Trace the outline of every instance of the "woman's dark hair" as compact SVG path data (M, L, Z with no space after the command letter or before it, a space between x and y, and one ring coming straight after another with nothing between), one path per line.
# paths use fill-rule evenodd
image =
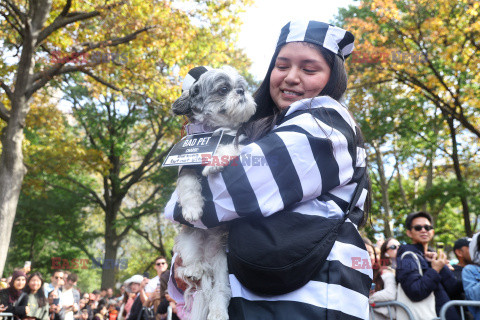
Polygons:
M33 277L37 276L41 281L41 285L39 289L34 295L38 303L38 306L41 307L45 306L47 302L47 300L45 296L43 288L44 282L44 280L40 272L37 271L30 274L27 279L27 283L24 289L24 290L27 294L31 293L31 289L29 285L29 284Z
M380 262L382 267L385 266L390 266L391 264L390 258L386 256L386 251L388 250L387 246L389 241L394 240L394 238L392 237L388 237L383 243L380 249ZM383 265L386 263L387 263L387 265Z

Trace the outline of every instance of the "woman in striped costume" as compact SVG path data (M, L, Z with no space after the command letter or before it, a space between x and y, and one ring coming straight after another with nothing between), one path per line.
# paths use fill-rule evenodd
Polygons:
M348 110L338 102L345 92L347 80L344 62L353 50L353 35L345 30L318 21L299 21L289 23L282 29L273 58L264 81L255 96L259 111L243 130L253 142L244 147L237 165L226 166L221 173L211 175L202 181L202 191L205 201L204 214L201 220L194 223L194 227L209 228L224 222L249 216L266 217L285 210L296 220L311 224L319 223L326 218L337 219L341 218L353 195L356 185L366 173L366 156L361 133ZM367 251L358 230L367 217L367 188L365 188L354 210L343 225L326 262L315 277L301 288L286 294L278 295L260 295L245 288L234 275L230 274L232 297L229 308L229 320L252 319L267 320L368 319L368 295L371 284L372 274ZM181 223L188 224L181 216L175 192L164 210L167 217ZM302 233L293 228L289 234L284 235L285 239L302 237ZM169 286L169 293L176 288L172 281Z

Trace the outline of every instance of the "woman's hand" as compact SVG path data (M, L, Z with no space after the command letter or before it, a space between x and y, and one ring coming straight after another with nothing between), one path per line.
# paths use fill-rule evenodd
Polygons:
M0 312L3 312L8 308L2 304L0 306Z

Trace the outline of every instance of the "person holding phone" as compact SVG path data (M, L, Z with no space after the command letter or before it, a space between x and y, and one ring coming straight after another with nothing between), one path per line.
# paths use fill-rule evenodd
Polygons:
M407 236L411 239L412 244L403 245L398 249L397 256L397 262L396 277L404 292L409 299L414 302L426 301L433 291L435 299L435 311L438 317L442 306L450 300L449 296L454 296L461 290L453 273L447 265L449 263L443 250L437 253L429 249L429 243L433 239L434 233L433 218L429 213L420 211L409 214L406 219L405 224ZM447 309L447 319L452 320L460 319L455 307ZM415 258L412 254L406 254L402 257L405 252L412 252L417 257L421 267L423 275L419 274L419 268Z
M161 302L165 297L165 291L167 290L167 286L169 277L168 264L166 258L163 256L158 256L154 261L154 268L158 274L149 281L145 288L145 291L149 299L143 304L148 307L153 306L154 310L157 310ZM156 320L160 320L160 315L158 315Z
M59 300L57 292L53 291L51 291L48 296L49 310L49 316L50 320L61 320L60 312L62 308L59 304Z

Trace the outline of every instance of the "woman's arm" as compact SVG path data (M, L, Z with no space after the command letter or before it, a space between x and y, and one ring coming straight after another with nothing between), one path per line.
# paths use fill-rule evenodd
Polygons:
M376 292L372 295L369 299L370 302L374 302L387 301L396 300L396 297L397 287L394 273L389 271L385 271L382 275L382 279L384 282L384 289Z
M297 111L287 116L277 128L261 139L243 148L239 159L233 161L221 172L202 179L202 194L205 200L204 214L201 220L193 225L197 227L209 227L217 225L221 222L247 216L268 216L296 203L314 199L335 189L339 192L333 195L348 203L355 188L355 184L350 188L341 189L337 187L348 185L352 180L357 181L361 175L357 176L359 167L364 173L365 153L359 142L359 136L356 132L354 122L346 109L334 100L319 99L307 100L313 109ZM175 192L165 210L166 217L182 223L188 224L182 217Z

